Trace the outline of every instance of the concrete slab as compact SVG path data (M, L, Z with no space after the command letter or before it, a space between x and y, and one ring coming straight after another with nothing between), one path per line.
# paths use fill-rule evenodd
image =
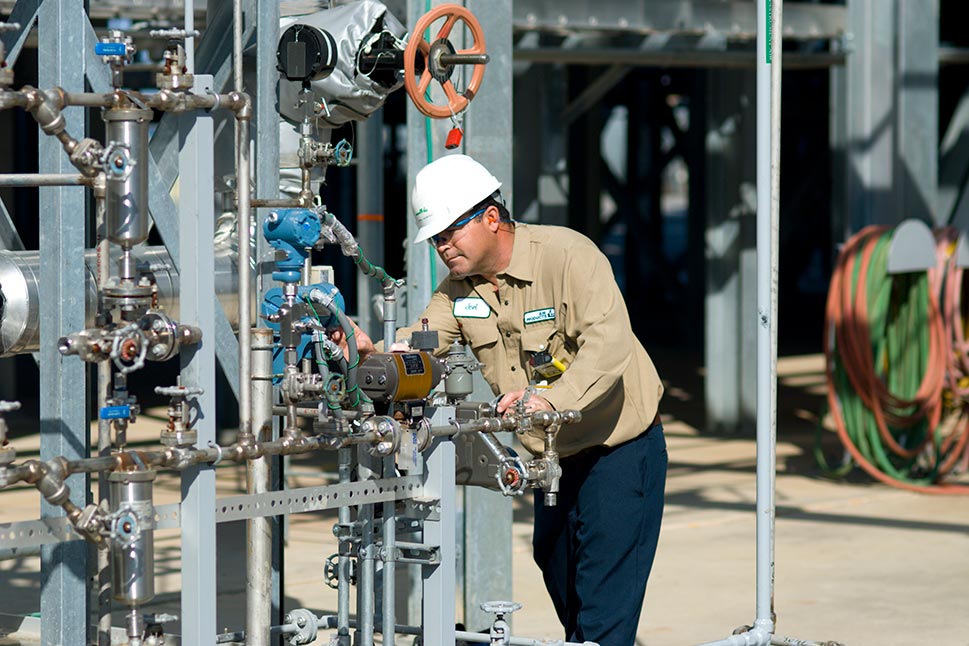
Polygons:
M782 359L779 379L777 514L775 561L777 634L803 639L840 641L850 646L932 644L942 646L969 646L969 499L914 494L874 484L858 473L841 482L825 479L811 456L823 393L823 365L818 355ZM703 433L699 370L665 368L659 369L669 380L663 410L670 455L664 526L637 640L640 646L682 646L725 638L736 627L753 622L755 610L755 442L751 436L713 436ZM322 563L337 548L331 530L335 513L292 516L287 549L286 607L308 607L321 614L335 612L335 592L322 584ZM512 537L514 597L525 605L514 617L514 634L554 640L563 636L530 553L531 510L517 499ZM219 572L219 626L232 631L244 626L244 524L232 523L220 527ZM23 616L39 609L39 559L27 556L0 562L0 613ZM180 567L177 531L167 530L157 536L157 610L177 611ZM0 493L0 522L31 519L38 511L37 493L24 488ZM293 487L321 484L328 466L324 458L293 462ZM220 496L242 491L245 476L240 466L219 467ZM177 481L162 476L156 488L159 505L177 500ZM22 456L36 450L36 435L14 440ZM134 440L155 438L160 424L146 417L144 435L134 434ZM826 431L822 441L831 454L837 454L836 439ZM329 643L323 632L317 643Z

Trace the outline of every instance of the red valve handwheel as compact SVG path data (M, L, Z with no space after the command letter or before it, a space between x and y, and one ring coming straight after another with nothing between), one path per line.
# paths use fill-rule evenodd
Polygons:
M463 21L472 34L473 46L462 50L456 50L456 54L485 54L485 39L479 22L469 10L462 6L454 4L444 4L434 8L419 19L413 29L404 54L405 87L409 96L421 113L433 118L448 118L466 109L480 87L484 75L485 64L474 64L471 79L463 93L459 94L449 78L441 83L448 101L447 105L436 105L425 97L425 93L433 79L430 60L432 45L422 35L434 21L446 16L446 20L434 40L435 44L446 39L459 20ZM424 70L419 79L415 76L415 59L419 51L424 59Z

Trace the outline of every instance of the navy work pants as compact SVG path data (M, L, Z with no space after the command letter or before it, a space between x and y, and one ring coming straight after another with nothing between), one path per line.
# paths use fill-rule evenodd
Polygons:
M574 642L592 641L604 646L634 646L648 578L655 554L661 524L668 457L662 425L657 423L638 437L614 448L596 447L562 460L563 472L557 506L544 506L543 492L536 489L533 553L566 634L566 640Z

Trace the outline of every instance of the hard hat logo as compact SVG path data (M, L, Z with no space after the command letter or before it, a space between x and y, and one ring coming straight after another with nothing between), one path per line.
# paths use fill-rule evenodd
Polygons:
M501 187L501 183L482 165L470 157L462 154L451 154L440 158L425 166L417 175L411 197L418 229L414 242L422 242L441 232Z

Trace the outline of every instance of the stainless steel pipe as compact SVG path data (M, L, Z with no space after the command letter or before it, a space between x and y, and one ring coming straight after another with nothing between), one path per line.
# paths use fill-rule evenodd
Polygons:
M40 283L40 256L38 251L0 251L0 358L39 351L39 304L42 293ZM158 289L158 305L177 321L179 315L178 296L179 290L178 273L165 247L136 247L133 251L136 262L148 268ZM237 272L234 253L228 250L217 251L215 260L216 268L215 280L216 292L232 328L238 329ZM85 327L93 327L97 310L97 253L94 249L85 251L85 300L86 304Z

